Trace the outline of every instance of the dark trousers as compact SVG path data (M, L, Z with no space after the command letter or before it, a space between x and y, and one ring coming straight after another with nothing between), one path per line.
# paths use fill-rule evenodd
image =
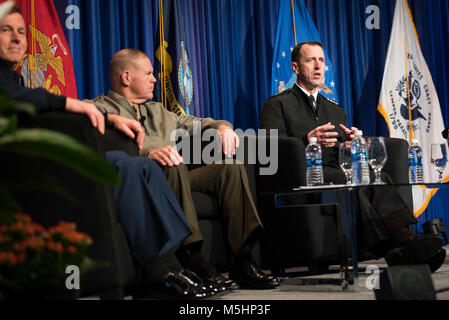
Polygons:
M139 263L143 265L158 256L165 254L171 250L176 250L182 243L185 238L191 234L191 230L183 212L173 192L159 166L152 160L141 157L131 158L126 153L119 151L106 152L107 161L117 169L122 179L122 183L120 187L115 188L115 195L117 206L118 219L124 230L134 256Z
M396 186L384 186L380 187L372 186L367 186L357 190L358 210L357 216L359 235L358 239L362 246L372 250L381 255L385 254L392 244L391 240L394 234L399 230L407 227L418 222L414 216L412 211L399 194ZM344 184L346 179L343 172L339 169L327 167L324 173L326 182L332 182L338 184ZM382 180L386 182L391 181L386 174L382 174ZM371 176L371 181L373 180L373 176Z
M211 164L189 171L186 165L183 164L177 167L164 167L163 169L168 181L180 203L186 216L192 230L192 234L185 240L184 244L194 243L203 239L201 232L198 225L198 217L193 202L191 192L196 191L214 194L217 199L221 215L227 222L227 228L228 242L234 254L238 254L244 246L245 242L254 231L262 226L249 186L248 178L243 164L233 164Z

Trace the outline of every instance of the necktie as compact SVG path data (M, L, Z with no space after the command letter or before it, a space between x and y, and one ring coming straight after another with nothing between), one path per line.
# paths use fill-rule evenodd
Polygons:
M313 95L309 95L309 101L314 109L316 109L315 103L315 99Z
M136 114L137 120L139 121L141 120L141 116L140 105L134 104L132 104L132 106Z

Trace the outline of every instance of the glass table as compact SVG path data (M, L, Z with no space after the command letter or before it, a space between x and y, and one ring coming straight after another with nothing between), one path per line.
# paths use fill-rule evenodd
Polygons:
M287 191L273 192L265 192L261 193L261 197L267 197L274 202L272 206L275 210L281 208L299 209L314 206L330 206L335 208L337 229L337 239L340 250L340 276L337 280L341 284L342 290L346 290L350 284L356 284L359 276L357 237L357 212L358 208L356 191L365 188L382 188L391 187L399 189L402 188L448 188L449 184L443 183L434 183L414 184L402 183L404 184L360 185L324 185L308 187L302 186ZM349 252L345 238L349 239L351 250L351 255ZM298 214L302 211L298 209Z

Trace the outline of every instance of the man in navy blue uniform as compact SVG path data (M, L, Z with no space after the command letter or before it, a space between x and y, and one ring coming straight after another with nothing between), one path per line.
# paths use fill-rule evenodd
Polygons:
M325 58L321 43L316 41L309 41L298 44L292 52L292 69L297 76L297 80L292 88L269 98L264 104L261 114L260 127L264 129L278 129L279 136L294 137L301 139L306 146L310 137L315 137L322 148L323 173L325 182L340 183L345 183L345 176L338 163L338 148L339 142L353 139L356 128L346 128L347 117L343 108L322 96L319 91L325 72ZM418 235L411 231L410 226L418 222L413 213L395 191L394 187L386 187L382 189L373 189L369 192L359 192L359 200L363 205L363 209L359 211L360 219L363 223L363 239L365 246L384 256L389 265L402 264L429 264L432 271L437 270L444 261L446 253L442 246L442 241L440 237L433 235Z

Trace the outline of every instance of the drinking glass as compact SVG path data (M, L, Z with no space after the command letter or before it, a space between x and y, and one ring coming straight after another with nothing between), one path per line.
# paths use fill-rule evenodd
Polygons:
M375 180L372 184L385 184L381 179L381 172L388 158L385 145L384 138L382 137L371 137L367 139L368 154L369 164L374 171L375 175Z
M442 175L446 165L447 161L447 153L446 144L444 143L442 144L431 144L431 162L432 164L438 172L439 176L439 183L443 183L443 179Z
M349 141L341 143L340 142L339 149L339 164L341 168L345 174L346 178L346 184L348 185L352 184L352 162L351 145Z

